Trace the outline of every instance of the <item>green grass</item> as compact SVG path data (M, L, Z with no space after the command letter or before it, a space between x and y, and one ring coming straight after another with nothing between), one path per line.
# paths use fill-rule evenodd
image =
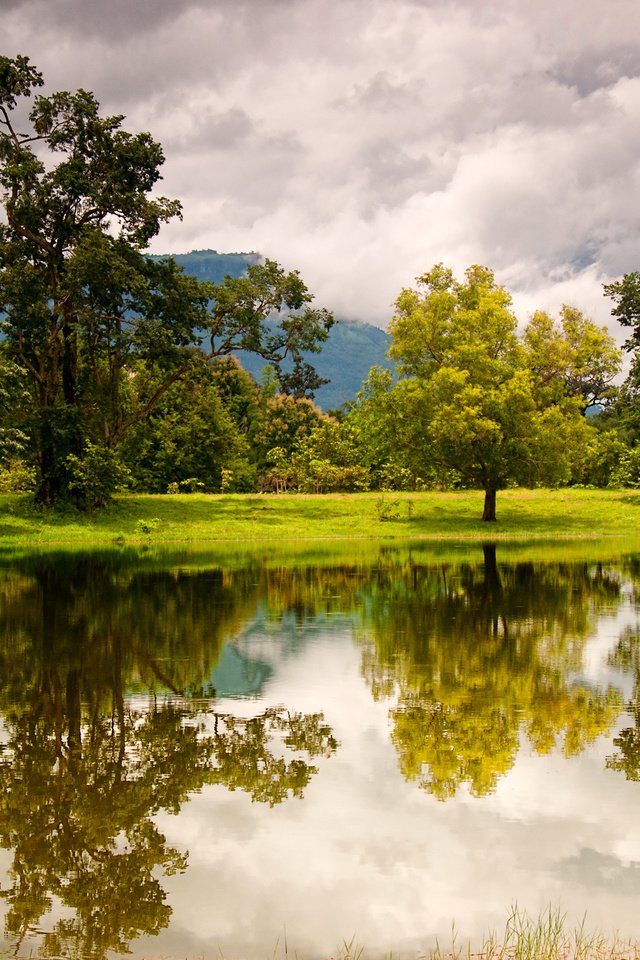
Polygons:
M566 916L559 909L550 907L535 919L516 906L509 912L504 931L500 934L493 932L485 936L481 946L475 948L469 943L463 946L458 945L454 927L452 934L452 944L444 950L439 946L428 955L430 960L508 960L623 960L637 960L640 956L640 944L614 935L607 936L587 931L585 920L570 929L567 925Z
M83 545L173 543L225 541L267 543L319 540L347 540L362 539L380 541L414 540L523 541L637 536L640 541L640 494L634 491L568 490L508 490L498 496L498 522L489 524L480 520L484 495L478 492L399 494L295 495L124 495L89 518L74 511L47 511L36 508L26 496L0 495L0 542L3 546L56 544Z
M515 906L510 910L503 933L492 932L485 936L480 944L460 943L454 925L452 925L451 942L445 947L437 943L435 949L416 955L418 960L640 960L640 943L623 939L615 934L609 936L587 932L585 920L571 928L567 926L566 916L559 909L550 907L535 918ZM331 960L367 960L368 950L353 937L349 941L344 940L332 955ZM279 942L273 954L273 960L288 960L290 955L299 959L303 956L292 950L284 938L284 953ZM391 952L386 953L386 960L393 960L398 955Z

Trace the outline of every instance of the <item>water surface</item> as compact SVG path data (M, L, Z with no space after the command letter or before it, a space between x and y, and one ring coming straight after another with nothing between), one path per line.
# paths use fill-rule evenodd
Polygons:
M371 955L414 955L448 939L453 919L462 938L501 926L512 903L535 913L551 903L597 927L637 937L637 905L640 892L640 707L639 556L526 555L490 545L438 557L410 547L292 562L264 554L193 561L113 553L5 558L0 568L0 900L6 948L19 955L102 957L130 951L136 956L261 957L294 950L307 957L329 956L353 938Z

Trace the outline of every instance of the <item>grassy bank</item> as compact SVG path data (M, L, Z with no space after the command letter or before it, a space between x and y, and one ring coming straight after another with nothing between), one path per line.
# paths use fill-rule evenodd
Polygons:
M498 497L498 523L481 522L483 494L473 491L446 493L314 495L124 495L89 518L74 511L47 511L36 508L27 496L0 495L0 540L3 545L76 544L90 545L221 541L278 542L318 539L344 540L349 539L390 540L404 539L461 540L520 540L640 536L640 491L564 490L504 491Z

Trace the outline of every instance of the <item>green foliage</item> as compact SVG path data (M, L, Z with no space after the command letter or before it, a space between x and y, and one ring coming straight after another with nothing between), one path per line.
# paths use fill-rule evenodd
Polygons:
M142 535L148 536L155 532L161 524L160 518L146 518L138 520L135 525L135 534Z
M120 460L115 452L107 447L93 444L87 441L81 458L71 454L67 457L69 490L76 504L80 509L89 510L104 506L116 491L126 485L130 477L130 473Z
M0 465L0 493L22 493L34 491L36 484L36 475L35 468L23 460L15 458L13 458Z
M195 355L188 371L165 391L146 420L132 426L121 446L122 457L131 473L131 483L134 488L158 493L169 491L194 492L198 490L212 492L221 490L223 469L233 471L237 483L251 473L249 440L238 427L238 421L245 416L239 403L226 405L221 401L219 372L202 358ZM153 390L154 372L141 367L129 387L134 390L139 376L147 391ZM253 407L257 409L254 390L252 397Z
M299 434L291 454L282 446L273 447L267 452L266 461L268 467L263 479L264 488L281 492L285 489L318 493L342 491L359 491L369 489L370 483L369 471L360 462L360 452L355 432L349 423L325 418L320 420L304 435Z
M179 213L179 203L152 194L164 155L148 134L131 135L121 129L122 116L102 117L94 95L82 90L35 97L29 116L31 129L24 133L17 131L13 113L43 79L25 58L0 58L0 193L7 221L0 226L0 299L6 314L5 328L9 353L28 376L35 414L34 435L39 462L39 500L48 504L70 493L70 455L81 459L86 441L113 444L123 426L119 400L119 383L130 349L172 360L178 344L188 342L196 318L202 314L207 299L196 295L196 281L179 277L174 266L150 264L140 252L164 222ZM96 420L104 427L100 442L90 429Z
M326 420L320 410L308 398L297 399L286 394L277 394L271 397L263 397L257 429L254 440L255 455L263 489L297 487L296 475L292 460L293 455L305 442L315 428Z
M14 461L27 450L29 438L25 430L26 409L29 395L26 385L26 377L24 372L17 364L0 357L0 464L4 461Z
M355 435L361 463L368 468L372 488L387 490L417 490L454 485L459 479L457 475L433 462L428 443L419 426L420 411L412 403L410 381L401 381L396 387L391 372L375 366L371 371L348 414L348 422Z
M584 441L577 450L572 473L572 483L595 487L623 488L637 486L637 468L633 465L638 461L637 448L630 448L621 437L617 430L590 428L584 432Z
M484 520L495 520L496 492L510 485L560 484L569 481L577 446L585 439L578 409L603 398L620 359L611 339L576 311L564 307L560 329L545 314L535 314L521 343L508 292L498 285L487 267L470 266L462 284L455 280L451 271L440 265L418 279L418 290L402 290L390 329L393 339L390 355L397 360L403 379L395 386L377 374L356 415L370 423L372 415L386 421L387 450L401 449L405 465L419 475L450 477L453 470L465 485L477 486L485 490ZM543 348L545 340L551 344L547 354Z
M389 499L382 497L376 501L376 514L378 519L382 522L399 519L401 503L400 499Z
M291 465L297 488L305 491L326 492L367 490L371 484L368 469L360 464L361 457L357 435L350 423L327 419L316 426L309 435L298 443Z
M634 272L625 275L621 280L604 286L604 291L615 303L612 314L622 325L631 328L631 335L625 343L625 348L631 355L630 370L611 408L602 417L606 426L617 430L624 441L634 448L640 441L640 273ZM623 471L617 479L623 483L628 472Z
M205 326L210 356L225 356L236 351L248 350L261 356L273 367L280 382L292 396L307 396L321 382L310 365L303 360L303 352L318 353L334 322L333 316L325 309L310 307L313 298L297 271L286 273L275 261L266 259L264 264L248 264L245 276L238 277L226 276L220 284L211 286L210 293L213 303ZM285 373L281 365L289 357L293 363L293 370Z
M625 349L633 351L640 346L640 273L636 272L626 273L621 280L603 286L605 294L613 300L615 305L611 312L614 317L624 326L632 328L632 334L625 344Z
M567 396L578 398L582 409L608 403L614 395L613 382L621 368L621 354L613 339L607 332L583 316L579 310L565 305L561 309L559 323L545 313L536 311L527 324L524 337L524 360L534 377L539 398L546 406L561 402Z
M48 505L69 498L83 503L73 474L89 443L116 451L132 428L145 422L171 387L190 373L194 344L207 337L210 358L239 349L251 350L278 366L289 357L305 382L313 378L313 370L302 362L302 352L317 352L334 320L328 311L311 307L312 296L296 271L286 273L275 261L250 262L245 276L210 284L189 276L171 259L145 257L145 248L164 222L180 214L180 204L154 192L164 158L161 147L146 133L132 135L121 128L123 116L102 117L96 97L84 90L35 96L27 123L22 102L44 81L26 57L0 58L0 199L5 213L0 228L0 307L4 310L8 356L23 370L29 385L34 452L38 463L38 501ZM155 490L177 479L154 476Z
M640 488L640 447L633 448L626 448L619 457L618 461L611 471L608 481L609 486L615 488Z

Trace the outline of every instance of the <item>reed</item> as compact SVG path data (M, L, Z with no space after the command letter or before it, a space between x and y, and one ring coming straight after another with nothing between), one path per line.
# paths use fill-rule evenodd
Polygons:
M638 960L640 956L640 943L621 938L616 934L606 936L598 932L588 932L585 919L573 926L568 925L566 915L557 907L549 907L535 918L517 906L511 908L502 933L491 931L484 937L480 948L469 943L459 945L454 926L451 944L444 950L438 942L435 949L423 956L429 960Z

